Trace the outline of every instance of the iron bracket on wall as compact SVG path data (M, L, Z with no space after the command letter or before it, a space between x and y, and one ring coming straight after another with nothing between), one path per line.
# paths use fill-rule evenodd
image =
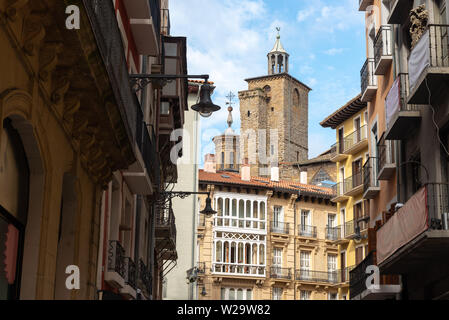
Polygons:
M150 74L131 74L130 77L130 83L135 93L139 92L141 90L151 83L158 88L162 88L169 83L177 79L184 79L188 78L193 79L204 79L207 84L208 78L209 80L209 75L172 75Z

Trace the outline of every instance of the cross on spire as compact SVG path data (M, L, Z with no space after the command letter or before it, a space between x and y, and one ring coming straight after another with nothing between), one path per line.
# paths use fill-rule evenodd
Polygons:
M233 119L232 115L233 107L232 108L234 97L235 99L235 94L234 94L230 91L226 98L228 98L228 102L226 102L226 105L230 106L228 108L229 115L228 116L227 123L230 129L233 123Z

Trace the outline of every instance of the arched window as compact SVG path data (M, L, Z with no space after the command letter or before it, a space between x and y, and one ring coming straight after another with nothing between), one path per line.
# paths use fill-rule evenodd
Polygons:
M295 107L299 107L300 105L300 95L298 89L295 88L293 92L293 106Z
M271 90L271 87L268 85L266 85L263 89L266 94L270 94Z
M223 242L220 241L216 242L216 262L222 262L222 243Z

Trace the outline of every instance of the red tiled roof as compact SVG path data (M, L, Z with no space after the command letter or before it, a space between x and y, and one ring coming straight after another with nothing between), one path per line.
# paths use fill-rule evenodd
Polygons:
M242 180L240 174L235 172L220 171L216 173L205 172L204 170L199 170L199 181L201 182L218 183L262 188L271 189L279 189L291 192L296 192L300 191L318 195L331 196L333 195L332 189L313 185L303 184L293 181L280 180L279 182L275 182L266 177L251 177L251 181L246 181Z

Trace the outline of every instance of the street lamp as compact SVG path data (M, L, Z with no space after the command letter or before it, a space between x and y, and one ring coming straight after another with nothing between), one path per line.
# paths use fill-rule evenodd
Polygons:
M209 75L171 75L149 74L134 74L130 76L131 85L135 93L145 88L150 82L154 85L159 88L163 87L168 83L180 78L185 79L202 79L206 80L200 89L200 99L198 103L192 106L192 110L197 111L203 117L210 117L212 113L220 110L222 108L217 105L213 104L211 98L212 86L208 83Z
M212 209L212 202L210 196L210 192L194 192L174 191L170 191L168 192L161 192L159 201L163 203L165 207L166 203L170 203L171 199L178 197L179 198L183 199L187 197L188 196L196 194L198 195L202 194L207 195L205 208L199 213L204 214L208 217L209 217L217 213L216 211Z

